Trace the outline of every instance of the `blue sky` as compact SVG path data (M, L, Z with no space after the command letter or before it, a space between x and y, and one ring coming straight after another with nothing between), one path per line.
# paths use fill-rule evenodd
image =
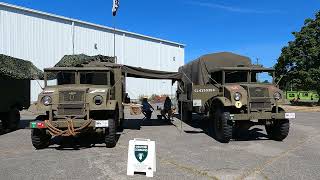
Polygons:
M117 28L182 43L187 45L185 49L185 61L187 62L200 56L207 53L223 51L229 51L248 56L255 61L258 57L260 63L267 67L273 66L281 52L281 48L287 44L287 42L293 39L291 32L300 30L305 18L313 18L315 13L320 9L320 0L203 0L163 0L159 1L145 0L120 0L120 6L116 20ZM91 22L108 26L112 26L113 23L111 14L112 0L19 0L3 0L5 2L47 12Z

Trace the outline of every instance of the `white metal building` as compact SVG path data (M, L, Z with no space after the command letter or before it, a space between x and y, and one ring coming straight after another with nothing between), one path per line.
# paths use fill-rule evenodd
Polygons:
M80 54L95 55L99 54L113 56L114 45L113 44L114 36L112 28L69 18L55 15L0 2L0 54L3 54L31 61L40 69L54 66L65 54ZM179 66L184 65L184 45L182 44L142 35L121 30L116 30L116 55L119 63L146 68L158 70L173 71L177 71ZM127 78L127 90L131 98L136 98L140 95L163 94L174 94L175 89L168 80L155 80L135 79ZM31 96L32 100L37 100L37 95L42 90L36 81L31 81Z

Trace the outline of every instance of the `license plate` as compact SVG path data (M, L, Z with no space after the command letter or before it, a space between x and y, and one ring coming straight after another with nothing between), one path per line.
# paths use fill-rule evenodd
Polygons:
M104 127L108 127L108 120L96 120L95 123L95 127L97 128Z
M285 113L285 118L288 119L294 119L295 117L295 113Z

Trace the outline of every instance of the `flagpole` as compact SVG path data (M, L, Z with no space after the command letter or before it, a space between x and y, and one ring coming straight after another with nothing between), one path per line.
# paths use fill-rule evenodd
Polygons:
M116 23L115 16L113 16L113 36L114 34L113 38L114 42L112 43L114 43L113 48L114 46L113 50L115 51L113 51L113 55L115 59L115 63L117 63L116 50L116 25L115 21Z
M116 50L116 16L115 18L118 9L119 7L119 0L113 0L112 14L113 16L112 21L113 19L113 48L114 46L113 51L113 55L115 59L115 63L117 63Z

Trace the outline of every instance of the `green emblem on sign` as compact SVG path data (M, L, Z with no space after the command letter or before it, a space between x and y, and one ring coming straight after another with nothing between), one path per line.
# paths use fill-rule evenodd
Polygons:
M140 162L142 162L147 158L148 152L148 146L146 145L135 145L135 155L136 159Z

